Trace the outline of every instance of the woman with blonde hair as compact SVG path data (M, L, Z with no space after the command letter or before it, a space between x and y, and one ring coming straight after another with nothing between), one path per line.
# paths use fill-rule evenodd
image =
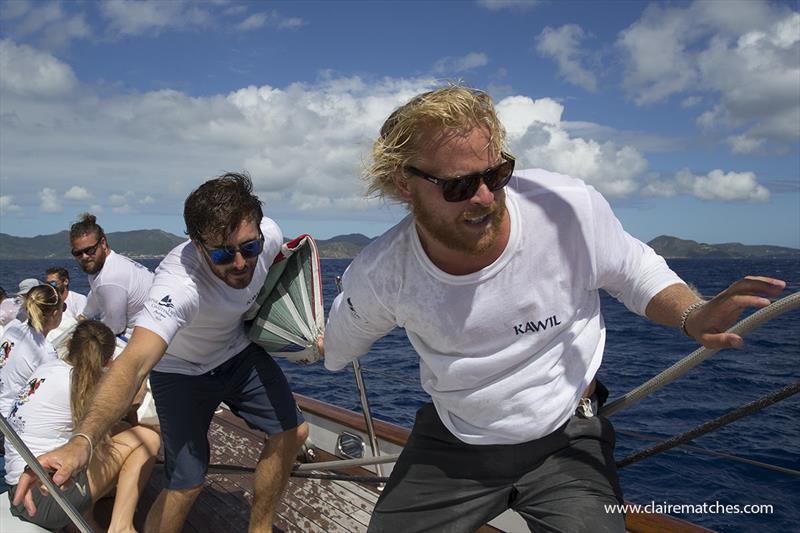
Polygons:
M24 297L24 304L28 318L25 322L13 322L3 333L0 343L0 414L7 416L16 393L28 380L37 367L44 363L58 359L58 355L51 343L46 340L46 335L60 325L65 305L56 289L52 286L43 284L30 289Z
M35 455L54 449L72 439L83 438L90 442L93 452L87 470L80 473L62 488L66 497L93 523L92 510L95 502L116 487L116 492L109 532L134 532L133 518L140 493L149 478L160 444L159 433L142 426L131 427L99 442L92 442L87 435L72 432L85 413L104 368L111 364L116 340L110 329L99 321L89 320L78 324L69 345L69 351L65 359L49 362L36 369L28 382L17 394L7 420ZM35 489L28 494L36 511L29 516L23 504L11 507L11 513L21 519L47 529L58 529L70 524L69 518L50 495ZM8 498L13 501L17 483L25 467L24 461L10 444L6 451L6 481L10 487Z

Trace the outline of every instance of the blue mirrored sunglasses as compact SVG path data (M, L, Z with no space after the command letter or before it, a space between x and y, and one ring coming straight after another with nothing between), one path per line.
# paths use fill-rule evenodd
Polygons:
M201 244L214 265L223 265L231 263L235 260L236 252L240 253L244 259L256 258L263 250L264 239L262 234L257 238L243 243L236 247L224 247L211 248L202 243Z

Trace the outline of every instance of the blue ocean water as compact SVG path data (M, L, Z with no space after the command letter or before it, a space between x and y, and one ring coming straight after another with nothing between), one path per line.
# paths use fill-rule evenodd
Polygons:
M745 349L722 351L675 382L635 406L611 417L616 428L667 438L683 432L798 380L800 355L798 311L772 321L747 337ZM772 513L750 514L725 514L718 512L675 514L680 518L723 532L756 531L796 531L800 522L800 478L751 466L675 449L619 471L626 500L642 504L708 506L721 505L772 505ZM603 294L603 310L608 331L606 355L598 377L610 388L612 399L636 387L697 348L694 343L671 330L653 325L628 311L613 299ZM795 396L692 442L697 446L800 470L800 398ZM417 407L429 400L418 383L418 358L399 328L375 344L371 353L361 360L373 416L410 428ZM669 260L671 268L709 297L748 273L772 276L788 281L787 294L800 290L800 260L691 260ZM328 373L320 363L303 367L280 361L295 391L359 412L360 404L352 372ZM12 292L22 278L43 275L53 261L1 261L0 266L0 285ZM322 260L324 291L327 310L336 293L334 277L341 274L348 264L348 260ZM622 458L652 443L618 434L616 457ZM65 260L62 264L70 270L74 289L85 294L89 285L75 263ZM159 261L143 261L152 270Z

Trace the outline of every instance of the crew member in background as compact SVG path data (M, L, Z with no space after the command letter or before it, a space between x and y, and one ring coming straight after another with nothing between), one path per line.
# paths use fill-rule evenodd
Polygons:
M97 224L95 215L84 213L78 222L72 225L70 230L71 252L81 268L88 276L91 291L83 312L86 318L97 318L107 325L116 335L125 335L128 329L132 329L134 317L143 307L153 280L153 273L140 264L111 250L103 229Z
M27 312L24 303L24 298L30 290L39 285L44 285L38 279L32 278L28 278L20 281L18 291L13 298L6 298L0 305L0 325L7 326L15 320L23 322L28 318Z
M76 318L82 315L87 301L87 297L70 289L70 279L68 269L59 266L57 267L51 267L46 270L46 282L56 288L59 292L63 301L66 303L68 311L72 313Z

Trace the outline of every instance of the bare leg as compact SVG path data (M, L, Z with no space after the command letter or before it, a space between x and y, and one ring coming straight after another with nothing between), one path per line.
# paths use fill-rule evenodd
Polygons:
M145 533L180 533L187 516L195 500L202 490L203 485L188 489L162 490L149 512L146 520Z
M159 434L148 428L141 426L137 426L124 433L127 443L134 448L123 463L118 478L111 522L109 526L109 533L119 533L135 531L133 527L133 519L140 494L150 477L155 460L160 444Z
M159 439L157 434L145 428L136 427L123 431L113 436L111 450L96 454L88 468L87 475L90 489L94 503L115 488L118 477L129 457L142 446L145 439L153 445L153 439L147 435L151 433L155 435L155 450L152 454L154 457L157 452ZM138 500L138 492L124 495L124 499L130 500L134 511ZM134 513L130 513L126 524L122 526L122 531L133 531L132 519ZM114 520L112 515L112 524Z
M262 452L256 468L254 484L254 498L251 512L249 529L250 533L271 533L276 507L288 480L289 474L299 448L305 441L308 435L308 425L304 421L300 426L276 435L271 435L268 439Z

